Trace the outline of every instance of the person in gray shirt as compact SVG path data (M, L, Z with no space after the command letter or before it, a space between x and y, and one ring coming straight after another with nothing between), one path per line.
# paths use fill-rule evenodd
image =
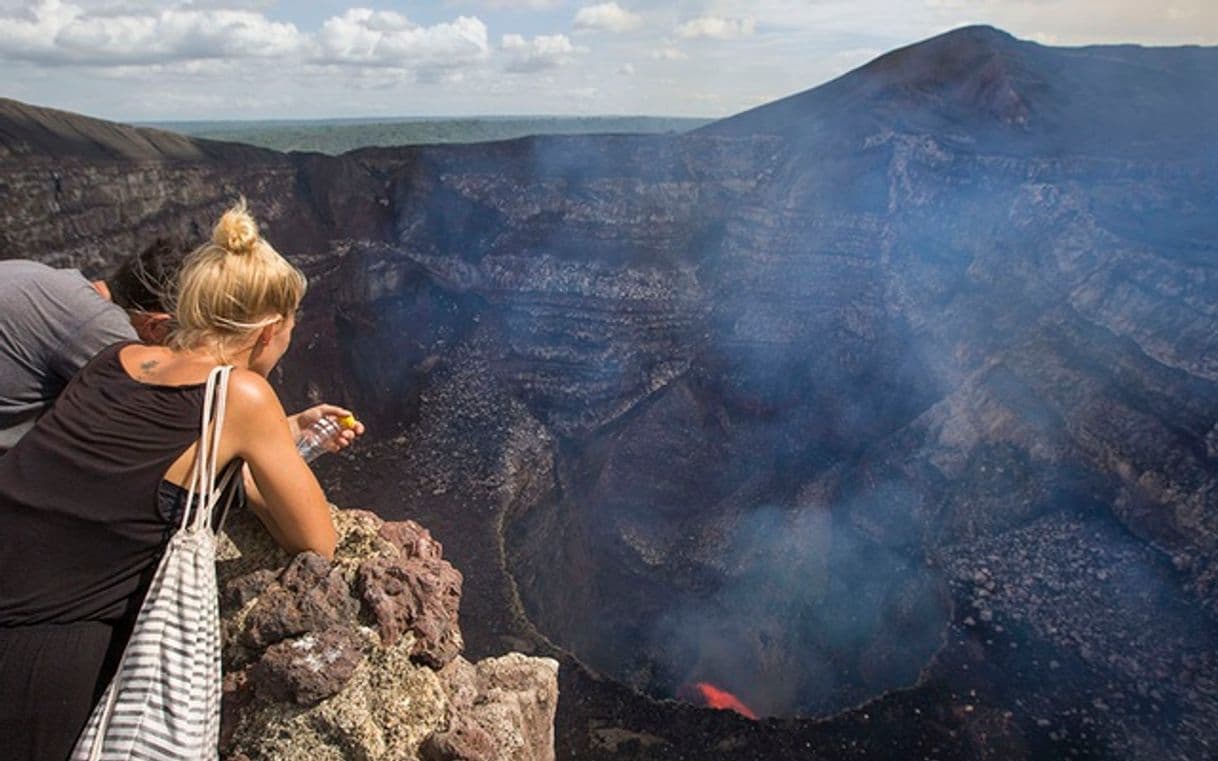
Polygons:
M162 342L171 324L167 302L185 252L180 242L160 238L149 247L123 261L108 279L91 282L75 269L55 269L31 260L0 260L0 455L12 447L51 404L79 369L101 349L119 341L138 339L150 343Z

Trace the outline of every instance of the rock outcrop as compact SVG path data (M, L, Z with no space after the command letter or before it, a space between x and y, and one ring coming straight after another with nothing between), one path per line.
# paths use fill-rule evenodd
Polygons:
M413 522L386 522L364 511L335 511L340 540L333 563L311 552L287 559L248 513L230 522L220 564L224 637L225 677L221 755L234 761L286 761L300 759L423 759L429 761L551 761L554 757L554 718L557 705L557 662L514 654L471 663L460 656L462 640L457 620L462 578L427 531Z

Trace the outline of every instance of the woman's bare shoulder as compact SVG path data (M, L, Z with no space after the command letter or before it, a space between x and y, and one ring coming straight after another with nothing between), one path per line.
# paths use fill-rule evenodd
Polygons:
M266 378L258 373L245 368L233 368L230 375L228 404L235 409L249 413L269 412L282 416L281 405L277 394Z

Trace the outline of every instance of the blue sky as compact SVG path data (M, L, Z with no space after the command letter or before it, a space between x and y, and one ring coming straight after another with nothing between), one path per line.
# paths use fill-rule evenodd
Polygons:
M611 0L438 0L430 2L207 0L0 0L0 96L120 120L297 118L525 114L631 114L723 116L820 84L886 51L965 24L986 22L1021 37L1049 44L1139 43L1149 45L1218 44L1218 0Z

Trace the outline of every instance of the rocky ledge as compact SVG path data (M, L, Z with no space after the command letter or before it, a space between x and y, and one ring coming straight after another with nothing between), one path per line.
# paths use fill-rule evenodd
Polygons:
M463 642L458 622L462 575L442 557L442 546L414 521L386 522L366 511L336 510L339 543L333 563L311 552L291 557L277 549L255 518L247 514L235 516L228 526L219 564L225 671L221 757L232 761L421 759L425 761L551 761L554 757L554 722L557 699L557 661L513 653L472 663L461 657Z

